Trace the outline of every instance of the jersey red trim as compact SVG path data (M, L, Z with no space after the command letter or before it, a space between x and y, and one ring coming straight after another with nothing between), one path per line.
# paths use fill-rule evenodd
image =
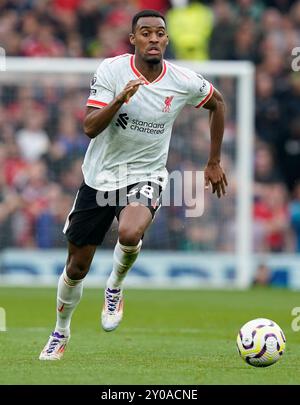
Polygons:
M135 65L135 55L131 55L130 60L130 65L133 72L137 78L143 78L145 82L146 85L152 84L156 83L161 80L166 73L167 69L167 65L165 61L163 61L163 68L161 73L153 82L149 82L138 70Z
M184 77L190 81L191 79L192 81L192 77L187 75L187 74L182 72L178 67L178 66L175 65L169 62L167 62L168 66L168 68L176 70L176 71L182 75L184 76L182 77Z
M205 104L211 97L213 93L214 88L212 84L210 82L210 87L209 94L196 106L195 107L195 108L199 108Z
M100 107L104 107L108 105L108 103L98 101L89 99L87 101L87 105L86 103L87 106Z
M112 59L109 63L110 64L119 59L130 55L129 53L125 53L125 54L120 55L113 58Z

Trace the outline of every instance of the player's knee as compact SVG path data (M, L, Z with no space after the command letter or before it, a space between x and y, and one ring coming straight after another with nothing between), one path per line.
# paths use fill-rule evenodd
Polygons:
M119 228L119 241L122 245L127 246L136 246L139 242L141 240L143 233L143 229L138 227L134 228L128 228L122 227L124 228Z
M71 257L68 261L67 263L66 270L68 277L73 280L79 280L85 277L89 270L89 265L83 261L77 259L73 257Z

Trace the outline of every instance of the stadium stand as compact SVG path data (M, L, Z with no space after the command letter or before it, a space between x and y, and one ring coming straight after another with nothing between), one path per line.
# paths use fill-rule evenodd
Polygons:
M104 58L132 51L127 40L132 15L140 9L151 7L165 12L170 29L171 46L166 57L173 58L202 60L208 57L213 60L251 60L256 66L255 152L253 158L254 180L253 218L254 224L254 246L256 252L300 252L300 74L291 70L292 55L290 51L300 43L300 1L283 0L265 1L224 1L220 0L196 2L158 0L154 1L90 0L46 0L42 2L31 0L0 0L0 46L5 49L7 56L87 57ZM6 247L24 247L49 248L65 246L65 242L61 230L77 189L82 180L80 165L89 140L82 132L82 123L86 93L79 88L63 90L46 88L43 92L32 87L3 86L0 90L0 167L0 245L2 249ZM159 224L147 239L147 247L155 249L202 250L228 251L235 239L228 236L232 233L230 220L224 222L224 229L218 229L212 224L198 226L196 220L184 222L179 206L161 210L156 220ZM168 170L175 170L179 163L193 169L204 163L209 142L199 137L206 127L205 119L190 109L185 120L193 122L193 131L187 131L181 121L175 125ZM191 28L205 18L208 24L194 36L178 37L179 16L188 16L191 8L198 9ZM231 111L227 120L224 155L225 165L229 166L233 163L226 148L231 141ZM219 84L229 106L232 92L229 84L225 81ZM104 246L114 247L113 235L106 239ZM182 137L186 145L182 149Z

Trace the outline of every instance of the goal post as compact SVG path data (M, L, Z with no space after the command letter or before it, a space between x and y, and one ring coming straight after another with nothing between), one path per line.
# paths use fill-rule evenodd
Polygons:
M189 68L208 78L230 78L235 80L236 138L235 164L236 182L235 229L235 249L231 254L236 272L230 285L235 288L246 288L250 285L254 267L252 245L252 196L253 170L252 166L254 149L254 66L251 62L243 61L209 61L205 62L173 60L172 63ZM35 78L48 75L55 78L62 83L66 82L75 87L77 82L71 79L80 75L84 78L84 86L81 81L80 86L85 88L88 96L88 86L89 80L98 67L100 61L96 59L73 58L32 58L6 57L6 72L0 72L0 87L5 83L12 83L16 86L28 85L27 78L34 82ZM226 201L226 197L220 200L220 204Z
M188 67L204 75L220 76L227 77L233 77L237 79L237 97L236 101L237 107L237 179L238 186L236 224L237 226L236 249L236 262L237 276L234 283L236 288L247 288L250 284L254 265L253 260L252 237L252 204L253 192L252 188L253 180L254 132L254 108L255 68L253 63L246 61L210 61L206 62L184 61L176 61L177 64Z

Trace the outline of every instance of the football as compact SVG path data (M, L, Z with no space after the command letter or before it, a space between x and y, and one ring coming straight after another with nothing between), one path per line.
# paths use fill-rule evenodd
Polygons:
M283 331L274 321L263 318L258 318L248 322L241 327L237 337L237 345L238 351L242 359L250 365L257 367L267 367L277 362L281 357L285 351L286 341Z

